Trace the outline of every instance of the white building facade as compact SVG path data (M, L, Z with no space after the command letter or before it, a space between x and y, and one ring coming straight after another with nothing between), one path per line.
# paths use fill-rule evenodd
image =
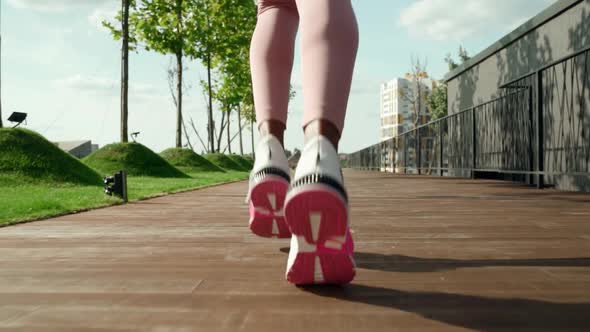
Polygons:
M397 78L382 84L381 83L380 104L380 135L381 143L387 141L407 131L414 129L414 102L417 89L412 85L416 83L407 78ZM432 90L433 83L426 78L421 85L422 100L417 125L423 124L429 122L429 113L427 107L426 98ZM394 164L403 158L398 151L394 157L388 149L384 149L382 156L382 171L387 171L391 172L395 169L396 172L403 171L398 169ZM408 147L408 151L406 157L411 161L415 156L415 151L413 147Z

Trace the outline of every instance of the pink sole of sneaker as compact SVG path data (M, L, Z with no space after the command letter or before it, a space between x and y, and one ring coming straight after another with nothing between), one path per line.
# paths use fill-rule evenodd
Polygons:
M285 220L283 213L283 207L286 195L289 185L287 181L279 177L271 176L267 176L265 179L255 185L252 189L250 195L250 228L253 233L259 236L269 238L273 237L284 238L289 238L291 234Z
M292 241L290 256L286 276L288 281L297 285L322 284L345 284L351 282L355 275L355 264L352 255L354 250L352 237L348 227L347 208L345 203L339 194L321 185L310 185L305 189L295 194L288 199L285 209L285 217L294 237Z

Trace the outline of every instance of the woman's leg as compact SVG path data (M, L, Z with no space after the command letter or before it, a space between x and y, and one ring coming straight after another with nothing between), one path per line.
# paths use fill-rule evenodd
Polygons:
M306 139L319 135L326 136L336 148L344 125L345 117L358 45L358 28L356 18L350 0L297 0L297 5L301 21L301 50L303 74L304 114L303 124L306 134Z
M304 103L304 124L306 140L284 207L284 217L293 235L288 259L286 276L288 281L297 284L341 284L350 282L356 274L353 254L354 246L349 227L348 208L348 197L344 184L337 147L343 126L358 44L358 32L356 20L350 0L296 0L301 20Z
M252 40L250 55L254 98L258 126L261 134L273 134L283 144L283 133L286 126L289 97L290 82L294 53L294 46L299 20L297 9L294 0L258 0L258 22Z
M283 215L283 206L290 182L290 171L283 145L283 135L287 118L290 82L294 54L294 45L299 19L294 0L258 0L258 21L252 40L250 57L255 108L256 108L258 126L261 136L256 149L254 166L251 172L249 193L250 201L250 229L254 234L264 237L290 237L291 233Z

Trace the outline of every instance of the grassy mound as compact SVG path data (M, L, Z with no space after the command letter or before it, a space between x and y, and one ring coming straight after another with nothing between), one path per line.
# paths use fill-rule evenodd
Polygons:
M245 171L249 170L242 167L242 166L238 164L229 157L226 155L218 153L209 153L211 154L206 154L204 157L211 162L216 165L222 168L227 170L240 171Z
M126 170L129 175L134 176L143 176L167 178L180 178L188 176L170 164L160 156L141 144L137 143L118 143L108 145L82 160L89 166L105 174L112 174L120 170Z
M93 170L37 133L26 129L1 128L0 133L0 183L5 184L20 182L36 181L95 185L100 185L102 181L101 176Z
M243 169L250 170L253 168L253 162L250 161L244 157L241 156L236 154L232 154L227 156L237 164L240 165Z
M224 172L224 170L219 167L200 155L189 149L177 148L170 148L160 153L161 156L171 164L184 171L189 172Z

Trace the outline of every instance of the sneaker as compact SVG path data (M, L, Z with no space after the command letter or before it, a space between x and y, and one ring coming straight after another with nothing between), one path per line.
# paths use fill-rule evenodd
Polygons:
M270 134L261 139L257 146L254 166L250 176L248 200L250 217L249 223L251 231L258 236L270 238L271 237L288 238L291 234L285 220L283 212L283 208L290 181L290 171L284 150L278 139Z
M349 228L348 207L348 197L343 184L343 180L338 153L329 140L321 135L306 144L296 170L285 204L285 217L292 233L291 245L287 267L286 277L289 282L299 285L314 284L345 284L351 282L355 275L355 265L353 257L354 246Z

